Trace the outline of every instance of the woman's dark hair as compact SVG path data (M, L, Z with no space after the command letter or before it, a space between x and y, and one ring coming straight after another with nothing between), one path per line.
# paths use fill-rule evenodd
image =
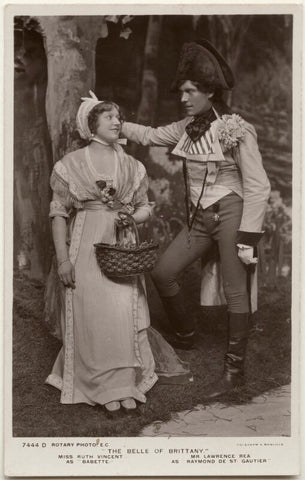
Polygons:
M100 115L105 112L110 111L114 108L118 110L121 122L123 120L122 113L119 107L116 103L110 101L106 101L101 103L100 103L93 107L88 116L88 126L91 133L95 134L98 126L98 120Z

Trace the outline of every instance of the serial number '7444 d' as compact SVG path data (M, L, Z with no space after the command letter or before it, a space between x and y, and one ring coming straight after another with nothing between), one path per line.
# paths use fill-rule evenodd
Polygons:
M39 447L45 448L46 447L46 443L42 442L43 443L35 442L23 442L22 445L23 448L28 447L26 448Z

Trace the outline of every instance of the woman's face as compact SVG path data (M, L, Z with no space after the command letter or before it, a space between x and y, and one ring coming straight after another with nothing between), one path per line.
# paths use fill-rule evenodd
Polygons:
M121 126L120 113L114 106L111 111L106 111L100 114L98 120L98 125L96 131L95 136L108 143L112 143L117 141L119 137Z

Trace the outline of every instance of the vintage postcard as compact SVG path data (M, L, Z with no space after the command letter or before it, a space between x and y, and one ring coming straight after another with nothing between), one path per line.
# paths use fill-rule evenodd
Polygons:
M302 7L300 3L146 4L48 4L13 4L5 6L4 113L5 321L5 431L4 474L8 477L144 477L296 476L300 474L301 426L300 408L301 302L301 197L302 193L301 141Z

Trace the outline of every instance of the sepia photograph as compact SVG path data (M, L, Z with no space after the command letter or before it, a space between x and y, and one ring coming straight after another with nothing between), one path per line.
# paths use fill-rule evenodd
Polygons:
M128 6L79 9L74 6L47 10L14 6L7 14L7 72L13 75L5 84L12 98L5 112L13 117L6 131L6 161L12 174L6 188L11 189L13 222L10 240L12 286L11 327L7 327L5 344L8 374L6 388L7 475L119 475L148 474L146 461L152 475L264 475L298 474L298 369L299 291L295 281L299 278L298 221L301 168L294 135L301 135L300 121L293 131L293 121L299 114L294 101L300 86L292 61L301 57L295 42L297 10L286 8L212 9L202 5L180 11L177 7L149 9ZM50 466L44 467L42 458L50 454Z

